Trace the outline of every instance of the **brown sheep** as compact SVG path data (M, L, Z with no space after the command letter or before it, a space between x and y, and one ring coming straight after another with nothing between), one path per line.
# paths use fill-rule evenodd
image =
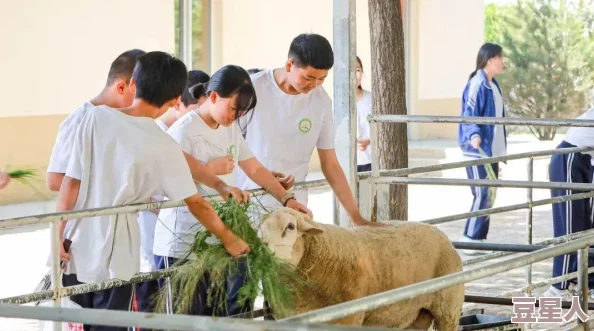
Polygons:
M298 314L375 294L457 272L462 270L462 261L448 238L434 226L412 222L399 222L393 226L345 228L317 223L307 216L288 208L281 208L266 215L260 226L260 235L263 241L277 256L290 262L312 282L312 286L302 290L296 297ZM333 322L346 325L400 328L428 329L434 320L438 330L451 331L457 330L464 300L464 285L459 285L371 311L358 313Z

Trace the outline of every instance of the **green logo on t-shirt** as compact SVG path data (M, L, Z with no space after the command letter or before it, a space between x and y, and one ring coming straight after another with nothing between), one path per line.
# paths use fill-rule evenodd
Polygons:
M299 123L298 128L299 126L299 130L303 133L307 133L311 130L312 126L312 122L311 120L307 118L303 118Z
M228 155L234 158L235 156L235 145L230 145L228 149L227 150Z

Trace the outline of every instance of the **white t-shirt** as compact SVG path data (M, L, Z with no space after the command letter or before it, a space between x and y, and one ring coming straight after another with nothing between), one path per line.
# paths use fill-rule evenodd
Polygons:
M237 163L254 157L242 137L240 129L235 124L230 127L220 127L216 129L210 128L196 112L192 111L185 114L170 127L168 134L179 143L184 151L205 164L217 158L232 154L236 162L235 169L239 169ZM159 220L155 229L155 239L153 252L155 255L182 258L186 257L196 234L203 227L184 205L183 207L164 209L160 211ZM216 191L201 184L198 191L204 195L217 195ZM234 174L229 174L220 177L229 185L233 185ZM207 241L213 243L219 242L217 238L213 236Z
M150 197L158 194L179 201L194 195L197 191L182 151L178 144L155 125L152 119L145 117L133 117L106 106L98 106L85 116L74 138L72 153L65 176L81 180L79 195L73 209L78 210L113 206L150 201ZM71 255L67 273L76 273L79 281L85 283L97 282L112 278L128 280L139 271L140 253L140 239L137 217L137 212L117 215L91 217L70 221L79 223L73 229L73 235L67 234L72 240Z
M138 222L140 231L141 244L140 263L140 272L148 272L157 270L154 259L153 251L154 241L154 233L156 224L159 216L151 211L146 210L139 212ZM167 130L167 126L160 120L156 118L155 122L165 133ZM164 197L160 195L156 195L151 198L156 201L163 201Z
M494 136L493 140L492 149L493 156L499 156L506 155L505 136L503 125L495 125L494 132ZM493 92L495 106L496 112L496 117L503 118L503 100L500 92L496 85L492 82L489 83Z
M594 128L590 127L570 127L567 132L563 140L577 147L589 147L594 146ZM594 108L587 111L578 117L577 119L594 120ZM594 152L589 152L584 154L591 154L594 158Z
M155 119L155 123L165 132L168 130L168 126L161 120L159 119Z
M47 172L58 173L66 173L70 157L72 152L74 139L77 130L84 117L90 109L95 107L90 101L86 101L73 112L61 123L50 158L47 170Z
M357 102L357 139L370 139L370 125L366 117L372 113L372 93L368 91L364 90L362 99ZM368 146L366 150L362 152L357 148L357 165L365 165L371 163L371 146Z
M318 86L307 94L291 95L284 93L275 81L272 70L265 70L250 76L257 95L257 105L253 111L240 118L241 126L245 127L247 121L247 135L245 140L256 158L269 170L280 172L286 175L294 175L296 183L305 181L308 173L308 168L314 148L323 149L334 149L334 135L332 101L322 86ZM257 184L252 181L239 168L236 178L236 186L244 190L258 188ZM274 209L282 205L270 195L266 195L260 198L260 202L265 206ZM295 198L303 204L307 204L307 190L295 190Z

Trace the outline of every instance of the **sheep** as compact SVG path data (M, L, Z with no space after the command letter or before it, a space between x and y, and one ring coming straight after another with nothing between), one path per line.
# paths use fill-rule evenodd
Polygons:
M305 214L283 207L264 216L260 224L259 235L262 241L277 257L290 263L310 281L312 285L296 293L296 314L307 312L453 273L462 270L462 260L445 234L433 226L414 222L394 222L398 224L378 227L368 226L347 229L336 226L317 223ZM457 330L464 300L464 285L458 285L371 311L359 313L334 321L335 324L397 328L429 329L434 321L438 330L451 331Z

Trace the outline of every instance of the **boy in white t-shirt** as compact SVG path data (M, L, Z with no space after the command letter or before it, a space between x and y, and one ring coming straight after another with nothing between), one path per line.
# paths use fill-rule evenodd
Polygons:
M165 114L155 121L160 128L165 132L168 130L169 126L186 113L200 106L205 101L204 97L197 99L193 97L189 91L189 88L200 83L207 83L211 77L204 72L199 70L189 70L187 84L181 97L181 102L175 106L174 110L170 109ZM141 233L141 272L148 272L157 270L153 253L154 239L154 233L158 218L159 210L148 210L139 212L139 216L138 220ZM142 312L149 312L153 311L154 295L158 292L159 284L157 280L151 280L136 285L135 292L138 306L138 310ZM163 196L154 196L153 199L157 201L163 201ZM215 190L211 190L211 194L217 194Z
M122 108L130 106L134 99L134 93L131 89L130 82L137 58L146 52L136 49L132 49L121 54L113 61L110 67L106 83L102 91L94 98L85 102L65 119L60 126L47 169L46 182L49 189L53 191L59 191L72 153L74 136L84 117L88 112L97 106L104 105L113 108ZM186 154L186 159L191 166L194 179L216 189L219 194L225 198L232 195L238 200L245 200L244 194L237 189L227 185L202 164ZM150 311L148 304L149 298L145 300L142 296L145 291L141 288L144 284L140 283L137 290L140 311ZM77 285L76 275L63 275L63 284ZM143 228L141 223L143 230L151 230ZM142 239L152 239L146 237Z
M136 92L132 106L121 109L100 106L85 115L74 137L72 155L60 190L57 207L58 212L113 206L149 201L153 195L162 195L172 200L184 200L191 213L222 242L231 256L238 256L250 250L247 244L231 232L222 222L212 207L197 192L184 154L178 144L155 125L154 120L177 103L186 85L187 73L184 63L164 52L150 52L139 57L130 83L131 90ZM79 282L84 283L98 282L112 278L128 280L139 271L140 256L140 243L137 213L93 217L60 222L60 238L68 236L72 241L70 252L61 251L61 260L67 262L66 273L75 273ZM131 304L132 286L128 285L82 295L84 299L77 302L85 308L128 310ZM64 233L67 222L73 223L68 232ZM124 330L127 328L100 328L104 330Z
M362 217L342 169L337 159L334 147L334 136L332 102L322 85L334 61L332 48L327 39L317 34L301 34L292 41L285 67L271 70L264 70L251 76L258 100L259 101L250 120L241 119L246 129L246 142L256 158L267 168L281 173L294 175L296 182L305 182L308 172L308 167L313 151L317 147L323 173L337 197L356 225L380 225L380 223L370 222ZM250 180L243 171L237 171L236 185L243 189L255 189L258 185ZM295 190L296 200L307 205L307 190ZM276 208L282 206L268 195L263 202L267 207Z
M206 101L198 108L187 113L173 124L167 132L181 145L183 150L210 167L227 182L233 182L233 173L236 159L240 168L261 187L265 188L283 205L311 215L310 211L294 199L282 186L270 171L265 168L256 160L247 146L241 134L241 130L235 122L238 117L247 116L256 104L256 96L248 74L242 67L231 65L227 65L218 70L212 77L208 84L200 84L190 89L195 99L206 97ZM160 221L155 228L155 244L154 248L155 262L161 270L181 259L190 258L190 247L200 227L196 227L196 219L189 214L186 207L180 207L162 210L159 215ZM231 316L252 310L251 302L239 306L238 299L238 291L244 284L244 265L240 264L238 273L227 275L227 302L225 311L212 310L218 304L206 305L207 293L203 285L196 289L196 298L189 313L193 315L208 315ZM206 187L201 187L206 194L213 193ZM216 238L209 238L209 242L217 242ZM177 294L172 294L174 301Z

